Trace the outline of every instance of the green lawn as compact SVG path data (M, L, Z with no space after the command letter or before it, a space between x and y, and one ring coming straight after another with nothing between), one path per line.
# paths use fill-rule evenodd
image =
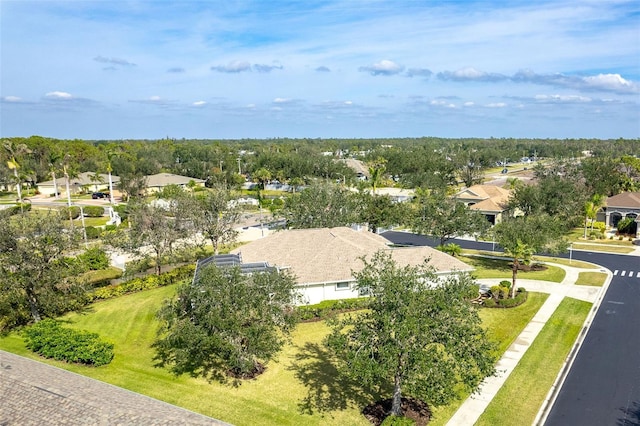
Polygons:
M574 243L573 245L574 249L584 250L591 251L600 251L605 252L626 254L630 253L634 251L634 247L631 247L631 242L628 242L628 244L623 244L628 247L625 247L621 245L612 246L603 244L579 243ZM622 243L619 240L618 243Z
M542 262L546 262L555 263L563 265L577 268L588 269L594 269L599 268L599 266L591 263L577 260L571 260L564 258L553 257L541 256L534 256L534 260Z
M109 219L108 217L85 217L84 222L85 220L85 226L104 226ZM82 220L78 219L74 222L81 225L81 221Z
M479 310L483 322L483 326L488 332L489 336L497 345L497 353L500 357L508 347L509 347L547 299L548 295L540 293L529 293L528 301L524 304L512 309L491 309L487 308ZM459 399L445 406L433 409L433 418L429 425L432 426L440 426L446 424L464 401L470 395L462 390L459 395Z
M477 257L471 257L461 256L460 260L474 267L473 275L479 279L492 278L501 278L510 279L512 275L510 261L506 260L493 259ZM560 283L564 278L566 274L563 268L547 265L548 269L541 271L535 271L529 272L519 271L517 275L518 279L527 279L542 280Z
M593 304L566 297L552 316L478 421L475 426L490 426L520 424L532 424L549 390L552 385L576 339ZM530 379L535 375L535 380Z
M249 381L236 388L186 376L174 377L165 370L153 367L153 351L150 346L154 339L157 326L154 315L162 301L174 294L176 288L172 286L129 295L93 304L85 314L70 314L64 317L71 327L97 332L105 339L115 343L115 359L110 365L97 368L78 366L48 360L44 362L144 394L235 424L254 424L258 421L265 424L304 425L336 424L367 425L358 408L378 397L365 392L355 383L338 381L331 355L321 343L328 330L324 322L300 324L293 336L291 344L285 347L277 360L268 364L267 371L256 380ZM532 294L528 303L518 308L502 310L482 310L481 315L492 339L499 341L500 350L504 350L516 337L545 300L546 295ZM0 339L0 348L35 359L40 359L26 349L21 338L16 333ZM436 410L436 424L444 424L461 403L462 399L452 405Z
M595 286L602 287L607 277L607 274L599 272L580 272L577 280L575 284L578 285Z

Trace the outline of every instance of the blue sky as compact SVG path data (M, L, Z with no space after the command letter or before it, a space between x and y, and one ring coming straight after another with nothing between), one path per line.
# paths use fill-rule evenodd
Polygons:
M0 0L0 133L1 137L39 135L58 138L108 139L171 138L269 138L284 137L333 138L420 137L640 138L640 2L619 0L519 1L433 1L421 0L275 1L58 1Z

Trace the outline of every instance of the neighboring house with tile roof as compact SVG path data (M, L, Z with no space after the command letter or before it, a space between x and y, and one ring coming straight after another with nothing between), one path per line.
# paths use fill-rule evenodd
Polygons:
M454 195L454 198L466 204L470 209L479 211L484 214L489 222L493 225L500 223L508 211L508 203L511 192L501 187L493 185L485 185L479 184L466 188Z
M640 192L625 192L620 194L607 198L606 202L606 206L599 215L599 221L603 218L607 226L615 228L620 220L624 218L632 218L636 224L635 230L636 236L640 237L639 229L640 217Z
M382 236L366 231L358 231L345 227L334 228L300 229L279 231L235 249L230 253L239 255L244 263L265 262L282 270L287 270L297 277L298 287L303 297L304 303L314 304L322 301L358 297L359 293L355 286L353 271L360 271L363 267L362 257L369 259L377 252L382 250L391 254L393 260L400 266L410 265L415 266L423 264L427 258L437 275L444 276L454 273L471 271L473 268L456 258L429 247L391 247L389 241Z
M87 192L91 191L96 192L103 190L108 191L109 179L107 174L97 174L89 172L84 172L75 177L69 179L69 188L71 193L74 194L81 192ZM40 193L46 195L55 195L55 189L53 180L37 183L37 188ZM56 176L56 185L58 189L58 194L66 192L66 180L63 174L59 176ZM114 188L120 181L119 176L111 175Z
M189 186L189 182L193 181L197 186L204 187L205 185L205 180L184 176L168 173L160 173L146 176L146 187L149 192L160 192L165 187L171 185L176 185L184 189Z

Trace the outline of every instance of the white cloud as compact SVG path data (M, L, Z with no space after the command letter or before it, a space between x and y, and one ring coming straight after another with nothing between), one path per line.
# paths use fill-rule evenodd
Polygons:
M380 75L386 75L386 76L398 74L404 70L404 66L398 64L390 60L381 60L381 61L368 66L363 66L359 68L359 71L365 72L369 72L370 74L375 76Z
M73 97L70 93L59 91L52 91L54 92L49 92L45 94L45 97L49 99L54 99L65 100L72 99Z
M617 92L638 92L639 90L638 84L632 82L623 78L620 74L599 74L596 76L582 77L586 87L596 90L603 90Z
M205 101L200 100L200 101L193 102L192 106L202 106L207 104L207 102Z
M161 101L161 97L156 95L149 97L149 101L156 102Z
M19 102L23 100L19 97L15 96L6 96L2 98L5 102Z
M498 103L490 103L485 105L486 107L491 108L503 108L507 107L507 104L505 103L500 102Z
M280 104L288 104L293 102L293 100L289 98L282 98L278 97L274 99L273 98L273 103Z
M591 102L592 100L591 98L577 95L554 95L537 95L533 97L537 101L565 103L580 103Z
M470 101L468 101L463 104L466 107L470 107L475 105L475 103Z

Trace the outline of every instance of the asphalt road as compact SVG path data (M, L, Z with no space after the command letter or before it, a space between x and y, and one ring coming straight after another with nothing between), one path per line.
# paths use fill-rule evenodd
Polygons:
M640 426L640 275L640 257L573 250L573 259L588 261L603 266L615 273L608 289L569 372L548 415L545 426ZM397 232L387 232L382 235L396 244L424 245L437 246L436 240L412 234ZM454 241L464 248L491 250L493 244L462 240Z

